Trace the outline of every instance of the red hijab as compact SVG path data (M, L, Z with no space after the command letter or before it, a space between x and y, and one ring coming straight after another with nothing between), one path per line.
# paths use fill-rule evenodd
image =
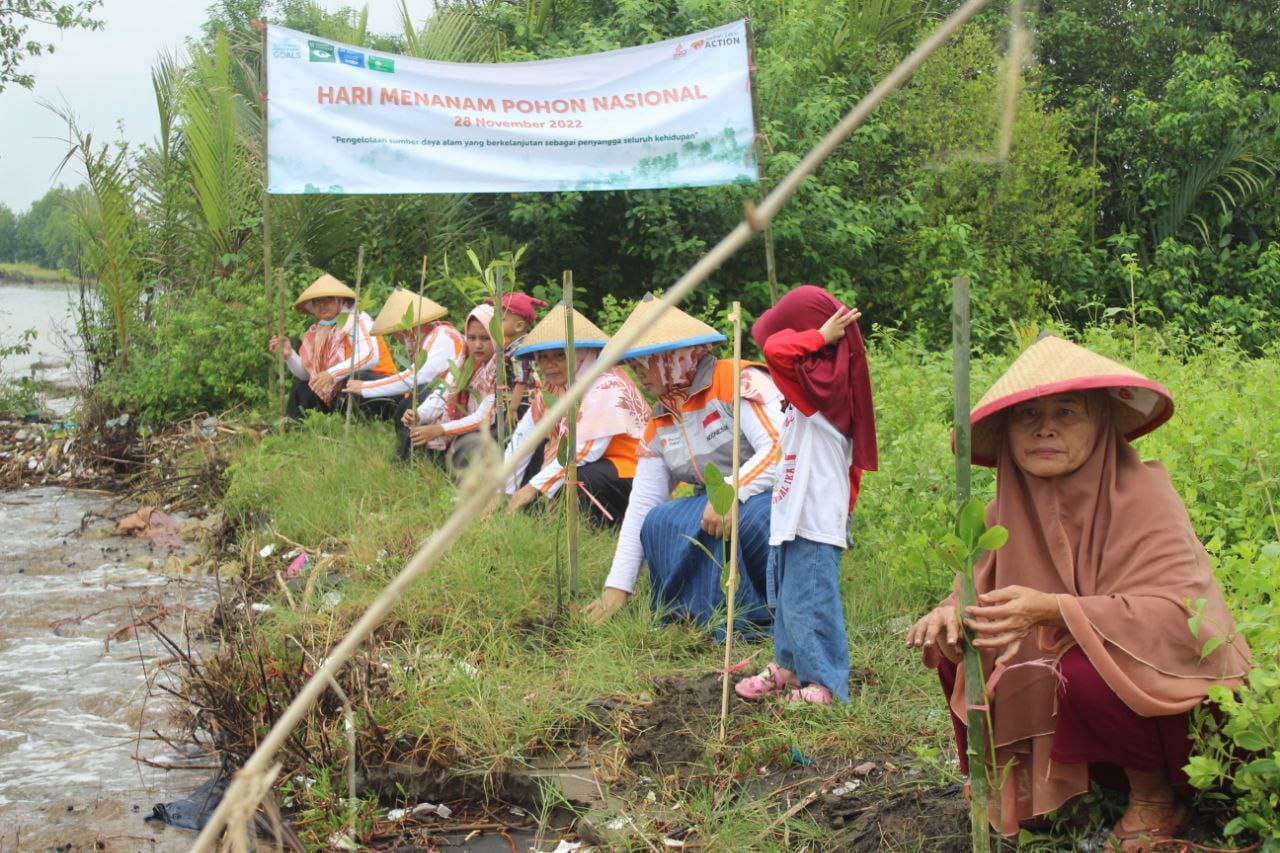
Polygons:
M790 401L808 417L818 410L838 429L853 441L853 467L863 470L878 470L878 454L873 403L864 341L855 322L840 341L801 358L796 362L797 382L815 408L808 412L800 401ZM822 288L814 285L801 285L783 296L776 305L762 314L752 327L752 335L762 350L765 340L776 332L818 330L843 304Z

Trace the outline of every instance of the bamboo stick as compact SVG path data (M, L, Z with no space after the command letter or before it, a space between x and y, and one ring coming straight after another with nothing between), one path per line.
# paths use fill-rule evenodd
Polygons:
M415 341L414 350L410 359L413 373L411 380L411 402L412 410L416 420L419 401L418 396L419 385L418 380L419 361L421 354L417 350L421 344L418 340L416 332L417 322L420 318L417 306L414 307L414 324L409 331L410 340ZM418 296L420 300L424 296L428 259L425 253L422 259ZM411 443L409 453L412 458L414 449Z
M494 409L498 430L497 440L500 453L505 448L507 437L508 422L506 394L510 391L508 387L509 377L506 370L506 359L505 354L507 342L503 333L499 342L502 350L496 362L496 386L494 400ZM504 272L501 266L494 268L494 308L498 326L501 330L504 311L503 305L504 289Z
M565 470L567 560L569 572L570 603L576 601L579 592L578 577L578 512L579 508L577 470L577 422L578 406L576 402L570 409L566 439L568 446ZM576 345L574 329L574 304L573 275L571 270L564 270L563 275L563 298L566 311L566 353L567 387L573 387L576 376Z
M752 143L756 153L757 165L759 198L763 199L768 194L768 182L763 151L760 142L765 139L760 130L760 109L758 92L755 82L755 50L754 33L749 20L746 24L746 34L748 46L749 80L755 137ZM780 297L778 285L775 250L772 227L764 228L764 239L766 271L771 301L776 304Z
M963 661L965 688L967 740L971 802L971 840L974 851L989 851L988 793L986 712L979 708L987 703L984 694L985 679L979 650L966 642ZM970 496L971 441L969 415L970 385L970 278L962 275L952 279L953 377L953 418L955 438L955 467L957 508L964 506ZM976 596L971 569L961 573L961 613L975 602Z
M738 584L739 505L738 492L741 458L741 303L735 300L732 311L733 329L733 362L734 390L732 424L733 431L731 480L734 496L728 520L730 525L729 538L728 580L726 590L727 616L722 688L720 727L720 738L723 742L726 737L729 694L729 668L731 664L735 618L735 607Z
M200 853L211 850L232 814L240 814L246 803L256 806L274 778L271 760L328 685L328 681L382 622L411 584L432 566L469 524L486 509L494 490L502 489L525 455L547 438L553 425L595 380L616 363L616 357L601 355L531 431L523 444L501 465L480 474L473 489L461 492L461 504L451 517L433 533L333 649L235 775L221 802L192 847ZM901 86L922 63L991 0L968 0L874 87L783 180L755 210L748 210L740 223L672 285L646 323L616 336L616 352L626 352L670 306L676 305L749 240L763 224L771 220L801 184L894 90Z
M355 292L356 296L351 313L352 330L351 335L351 357L349 369L346 379L348 383L356 379L355 372L357 345L361 329L360 324L360 304L364 258L364 248L363 243L359 248L358 253ZM349 434L354 404L354 396L349 392L346 396L346 406L344 432ZM374 344L371 338L370 343Z
M282 275L276 280L274 294L272 284L272 249L269 180L268 61L268 30L263 24L262 31L259 83L262 106L263 253L263 272L267 311L267 327L270 332L273 327L278 338L284 335L283 298L284 279ZM285 376L284 360L278 358L275 371L274 388L280 417L284 418L286 411Z

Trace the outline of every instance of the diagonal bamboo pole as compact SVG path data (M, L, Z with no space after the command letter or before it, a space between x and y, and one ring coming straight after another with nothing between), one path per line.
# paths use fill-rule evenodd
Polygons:
M724 741L726 734L729 693L729 669L732 657L736 595L738 589L739 503L738 495L741 457L741 387L742 383L741 348L741 303L735 300L732 311L733 329L733 361L734 389L732 423L733 430L731 483L734 491L734 496L729 515L729 561L726 594L726 632L722 687L720 727L720 740Z
M503 488L521 460L548 436L553 425L567 415L573 403L607 370L616 364L617 357L601 355L548 412L509 459L478 477L475 488L461 494L462 501L447 522L431 535L332 651L236 774L223 799L192 846L197 853L211 850L234 809L242 809L247 799L256 803L269 786L262 783L273 757L327 686L329 680L351 657L389 613L409 586L423 574L486 507L494 490ZM615 337L616 352L625 352L672 306L680 302L772 219L801 184L891 93L904 84L922 63L992 0L968 0L927 37L854 107L763 201L758 208L748 208L744 220L673 284L647 322Z

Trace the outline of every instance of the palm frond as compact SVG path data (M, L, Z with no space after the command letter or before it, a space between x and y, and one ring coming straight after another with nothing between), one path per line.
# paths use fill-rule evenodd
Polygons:
M1154 247L1190 227L1207 244L1211 239L1210 228L1204 214L1195 207L1211 199L1222 214L1229 214L1250 196L1262 190L1268 178L1276 176L1277 164L1272 158L1255 150L1253 143L1232 135L1214 155L1188 169L1161 214L1152 221L1150 232Z

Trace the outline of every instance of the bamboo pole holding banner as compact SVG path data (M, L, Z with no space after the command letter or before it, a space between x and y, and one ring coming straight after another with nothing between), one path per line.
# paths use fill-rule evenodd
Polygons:
M548 437L552 427L591 384L618 361L614 356L598 358L549 410L524 441L501 465L479 473L472 489L461 491L458 509L425 542L326 657L322 666L315 671L234 777L221 802L196 839L192 849L200 853L211 850L232 816L249 818L281 767L272 760L336 674L383 621L410 587L490 504L492 493L503 488L523 457ZM958 30L987 5L991 0L967 0L883 79L797 165L756 209L748 208L742 221L670 287L647 322L615 337L616 352L625 352L671 307L683 300L775 216L802 183L891 93L906 82L917 68Z
M746 35L748 48L749 80L755 137L751 142L756 154L758 170L758 184L759 196L761 200L768 194L768 182L763 151L760 142L766 139L760 129L760 109L758 93L755 83L755 47L753 31L749 18L746 22ZM780 297L777 276L775 249L772 229L771 225L765 227L763 232L765 252L766 270L771 302L776 304Z
M360 304L364 259L364 247L362 243L358 251L357 268L355 290L355 301L352 308L350 321L352 325L350 342L351 350L351 357L349 369L346 379L348 383L356 379L355 372L357 345L360 333ZM346 398L345 423L344 430L349 433L354 405L354 397L353 393L347 393ZM371 337L370 344L374 345Z
M571 405L567 421L567 451L565 463L565 481L567 558L569 573L569 584L571 605L577 599L579 591L578 578L578 520L579 510L577 470L577 427L578 403ZM571 270L564 270L563 275L563 301L566 311L566 347L565 352L567 376L567 387L573 387L576 377L576 345L574 329L574 304L573 275Z
M735 618L735 605L739 579L738 573L739 519L740 504L738 495L741 458L741 371L741 303L735 300L732 311L733 331L733 360L734 390L732 420L733 437L732 446L732 468L731 479L734 495L727 521L730 525L729 538L728 574L726 590L726 632L722 687L720 729L720 738L723 742L726 737L729 694L729 669L731 664Z
M273 291L272 274L272 249L269 182L268 61L268 35L266 25L256 21L262 32L259 77L260 98L262 105L262 187L263 223L262 227L264 288L268 331L274 329L277 339L284 335L284 281L281 275L274 284L277 291ZM283 358L277 358L274 386L279 415L283 419L286 413L285 367Z

